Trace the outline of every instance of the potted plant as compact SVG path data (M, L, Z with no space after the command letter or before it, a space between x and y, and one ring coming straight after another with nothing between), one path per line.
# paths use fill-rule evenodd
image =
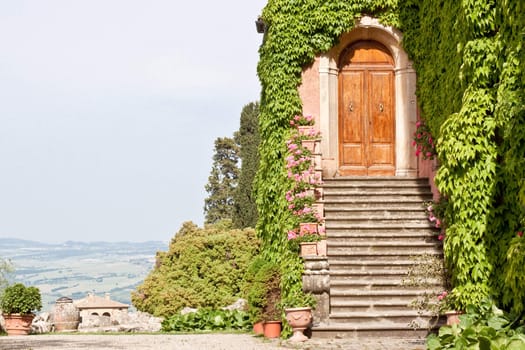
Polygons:
M250 306L252 317L256 317L263 321L264 326L263 329L265 337L272 338L276 338L280 336L281 328L281 313L279 306L281 297L280 280L280 270L278 264L260 258L262 262L258 263L259 268L254 277L248 296L248 302Z
M312 308L316 305L316 300L310 293L306 293L301 290L297 289L290 292L288 296L284 298L282 303L286 317L288 323L292 329L293 335L289 340L292 342L302 342L307 340L309 338L303 333L307 328L311 326L312 320Z
M42 307L41 296L39 289L33 286L27 287L21 283L17 283L10 286L6 287L0 301L0 306L2 310L5 321L5 327L8 335L28 335L31 329L31 322L35 316L33 312L40 311Z
M248 303L248 313L253 325L253 331L255 334L262 335L264 331L262 313L262 309L265 304L264 281L261 277L260 271L265 267L266 262L259 254L249 265L244 277L243 284L243 291Z

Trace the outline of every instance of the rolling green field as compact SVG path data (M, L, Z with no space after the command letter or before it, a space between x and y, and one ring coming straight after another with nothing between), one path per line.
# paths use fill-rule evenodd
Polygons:
M87 243L70 241L60 244L49 244L24 240L0 238L0 257L10 259L16 269L11 277L11 282L21 282L27 285L33 285L41 289L43 301L43 311L49 311L57 299L63 296L78 299L84 298L88 292L93 292L100 296L110 292L111 299L130 305L130 293L145 278L152 268L155 262L156 251L167 250L168 243L153 241L139 243L125 242L93 242Z

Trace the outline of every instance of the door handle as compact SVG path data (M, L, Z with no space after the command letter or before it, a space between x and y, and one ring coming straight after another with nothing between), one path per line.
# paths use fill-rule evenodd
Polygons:
M353 106L353 102L350 102L349 107L349 111L352 112L353 112L354 107Z
M379 105L379 111L382 112L384 111L384 106L381 102Z

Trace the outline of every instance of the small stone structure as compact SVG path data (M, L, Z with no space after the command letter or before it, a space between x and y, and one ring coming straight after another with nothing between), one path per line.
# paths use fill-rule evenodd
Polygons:
M87 318L89 316L105 316L111 318L116 311L122 311L127 312L129 305L114 301L110 299L109 293L106 293L104 297L97 296L92 293L88 293L88 295L86 298L74 301L75 306L79 309L81 319Z

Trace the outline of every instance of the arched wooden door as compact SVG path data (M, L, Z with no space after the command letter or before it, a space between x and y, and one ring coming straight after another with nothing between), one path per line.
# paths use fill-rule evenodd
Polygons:
M342 53L339 64L339 173L343 176L353 175L370 176L389 176L395 174L395 142L394 65L392 56L384 46L376 42L370 41L360 41L350 46Z

